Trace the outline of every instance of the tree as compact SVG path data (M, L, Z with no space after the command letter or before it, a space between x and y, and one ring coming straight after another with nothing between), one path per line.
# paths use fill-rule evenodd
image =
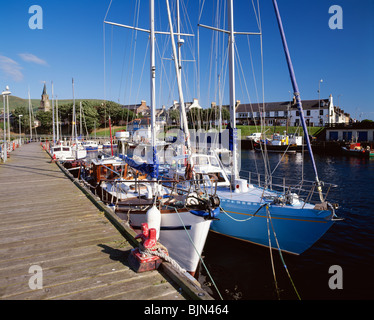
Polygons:
M82 101L82 119L80 119L80 103L76 104L75 108L75 112L77 121L77 129L80 125L82 123L83 134L86 134L86 127L89 134L94 128L99 126L100 121L98 112L94 102L88 101ZM73 117L73 103L69 103L58 107L58 111L61 121L67 120L71 125Z
M180 117L180 113L179 110L170 110L169 113L169 117L172 121L173 124L179 124Z
M12 113L14 117L13 127L13 131L18 133L20 121L21 123L21 130L28 133L30 132L29 113L26 107L22 106L17 106ZM22 117L19 117L19 115L22 115Z
M111 118L112 125L114 125L119 122L122 118L122 110L121 105L111 101L106 101L108 102L103 103L99 106L97 110L103 127L108 123L109 114Z
M40 129L39 127L38 130L41 133L48 134L52 134L52 111L48 111L46 112L42 111L38 111L36 114L36 119L40 121L41 123Z

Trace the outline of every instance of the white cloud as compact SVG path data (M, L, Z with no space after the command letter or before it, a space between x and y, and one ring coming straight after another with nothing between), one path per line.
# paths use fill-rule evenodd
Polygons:
M11 78L14 81L19 82L23 80L24 76L22 72L21 73L22 68L17 62L5 56L0 55L0 69L6 76Z
M34 63L41 65L46 65L47 67L48 63L45 60L41 59L38 57L32 54L28 53L22 53L18 55L24 60L24 61Z

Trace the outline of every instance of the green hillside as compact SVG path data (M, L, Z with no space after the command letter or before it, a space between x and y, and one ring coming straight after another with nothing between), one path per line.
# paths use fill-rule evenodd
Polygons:
M9 102L10 112L14 111L17 107L27 107L28 109L28 103L29 105L28 99L24 99L14 96L10 95L12 96L9 96ZM76 99L76 106L77 104L78 106L81 101L85 101L92 102L98 105L105 102L103 101L105 100L91 99ZM31 99L32 109L36 112L40 105L40 99ZM58 105L62 105L74 103L72 99L64 99L62 100L58 100ZM50 98L50 103L52 103L51 100ZM1 105L2 107L2 102Z

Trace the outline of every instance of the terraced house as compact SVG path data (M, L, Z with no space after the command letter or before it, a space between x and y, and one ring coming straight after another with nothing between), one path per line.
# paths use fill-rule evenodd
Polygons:
M293 126L298 126L300 123L300 116L295 99L292 101L259 103L246 104L242 104L238 101L236 109L236 114L237 124L248 125L259 124L263 116L266 125L275 125L284 126L288 125ZM350 116L337 106L334 106L332 94L328 99L314 100L303 100L302 104L307 125L310 126L325 126L326 124L339 123L349 123Z

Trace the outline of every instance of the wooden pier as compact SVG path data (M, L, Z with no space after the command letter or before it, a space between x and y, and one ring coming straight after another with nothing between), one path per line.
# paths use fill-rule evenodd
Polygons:
M199 297L206 299L212 299L188 279L173 271L167 263L162 263L163 269L142 273L136 273L128 266L127 257L134 244L122 234L120 224L109 220L106 214L83 192L71 180L55 163L51 163L51 159L38 143L31 143L23 146L10 154L10 159L4 164L0 164L0 299L13 300L69 299L76 300L90 299L159 300L181 300ZM32 266L39 268L39 272L33 271Z

